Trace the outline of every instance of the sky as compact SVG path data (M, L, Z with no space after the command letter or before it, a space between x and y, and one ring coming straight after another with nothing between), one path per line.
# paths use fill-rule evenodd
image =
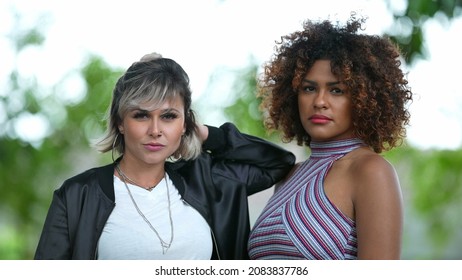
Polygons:
M214 103L227 102L222 97L230 93L229 84L225 82L213 92L207 91L211 76L218 68L241 69L248 65L251 58L260 65L271 57L276 40L281 36L300 29L304 20L334 19L344 23L352 10L367 16L366 33L381 34L394 24L385 0L325 0L321 1L307 0L260 1L256 0L187 0L151 1L133 0L129 1L21 0L2 0L0 4L0 17L2 21L0 28L0 95L7 94L4 89L9 72L16 66L22 75L35 78L43 87L52 87L65 77L64 98L70 102L77 102L83 96L84 88L81 80L69 73L74 69L79 69L89 53L99 55L112 66L125 69L146 53L157 52L180 63L190 76L195 101L207 92L207 99ZM407 142L419 148L455 149L462 147L462 94L457 82L460 78L460 70L454 70L453 65L462 65L460 35L462 31L462 17L444 24L437 20L429 20L425 26L425 46L427 58L405 68L414 95L414 102L410 105L411 123L407 132ZM14 12L21 16L21 30L36 27L42 29L47 39L42 47L25 49L15 61L11 41L6 37L15 29ZM28 114L16 123L16 131L28 140L46 135L47 123L42 119ZM402 11L406 6L406 0L391 0L393 10ZM205 122L215 125L216 118L199 113ZM0 121L5 117L0 106Z

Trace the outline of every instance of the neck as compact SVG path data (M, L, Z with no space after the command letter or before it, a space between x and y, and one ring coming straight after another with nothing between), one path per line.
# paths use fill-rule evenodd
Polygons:
M122 158L118 164L121 172L124 176L115 172L115 175L122 179L127 179L127 183L133 184L137 185L146 189L151 189L159 183L164 177L165 169L163 164L154 165L142 164L136 161L131 161L128 159ZM127 178L122 178L125 176Z

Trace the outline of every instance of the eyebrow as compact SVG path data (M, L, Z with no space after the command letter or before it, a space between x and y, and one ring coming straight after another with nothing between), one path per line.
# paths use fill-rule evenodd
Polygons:
M159 109L159 108L152 110L151 110L144 108L138 107L136 107L131 110L133 111L138 111L143 113L147 113L152 112L158 110L159 110L163 113L166 113L174 111L175 112L179 112L181 111L177 109L172 107L165 108Z
M302 84L307 84L305 83L309 84L318 85L318 83L314 81L306 79L305 78L302 82ZM333 86L341 84L341 82L339 81L336 81L332 82L328 82L327 85L329 86Z
M165 113L175 112L179 113L182 111L175 108L166 108L161 110L164 114Z

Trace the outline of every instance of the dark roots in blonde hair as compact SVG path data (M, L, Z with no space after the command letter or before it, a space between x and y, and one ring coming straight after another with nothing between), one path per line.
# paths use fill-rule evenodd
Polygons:
M107 117L107 130L101 139L95 143L96 148L102 152L112 151L123 155L125 145L123 136L120 133L118 127L126 113L132 108L136 107L140 104L148 102L155 105L159 105L169 99L179 96L183 100L185 111L185 133L182 138L179 149L171 156L172 160L181 158L186 160L193 159L199 156L201 152L201 141L195 114L191 107L192 101L192 94L189 83L189 77L182 67L172 59L164 58L158 54L154 53L143 56L140 61L133 63L119 79L114 87L112 100Z
M361 139L378 153L392 148L399 145L406 134L405 127L409 122L410 115L405 103L412 101L412 92L408 86L408 82L400 68L401 64L399 50L388 38L374 35L358 34L366 19L357 17L353 14L345 26L334 25L330 21L314 22L309 20L304 22L303 30L281 37L281 41L277 43L276 52L271 60L264 65L264 72L259 81L259 95L263 100L260 108L268 115L264 123L269 130L281 130L283 141L288 142L296 139L298 145L310 145L311 139L302 126L299 116L297 101L297 92L302 79L317 60L324 59L330 60L333 74L340 78L351 94L354 131L356 137Z

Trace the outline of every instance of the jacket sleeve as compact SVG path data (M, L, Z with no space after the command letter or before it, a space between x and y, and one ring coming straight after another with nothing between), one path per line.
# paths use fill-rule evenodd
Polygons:
M53 197L45 222L35 255L34 259L71 259L69 233L65 203L60 195L59 189L54 191Z
M223 179L229 181L231 180L238 184L245 184L248 195L255 193L273 186L277 182L284 178L286 174L290 171L295 162L295 156L290 152L270 142L254 136L241 133L232 123L226 123L218 128L209 126L209 135L202 148L211 156L213 160L212 172L214 177L215 184L219 184L218 180Z

